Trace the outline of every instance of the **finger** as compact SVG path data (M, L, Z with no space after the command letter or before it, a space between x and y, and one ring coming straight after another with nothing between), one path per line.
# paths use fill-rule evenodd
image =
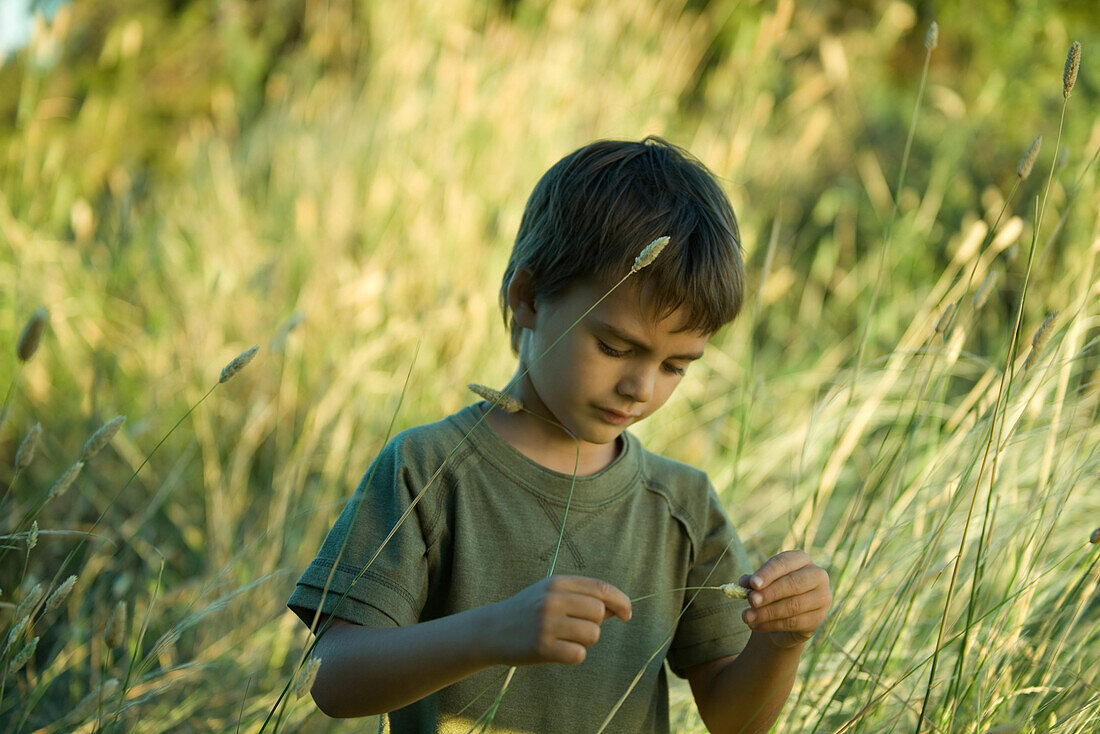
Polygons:
M793 632L809 638L813 635L824 620L824 609L792 617L786 617L770 621L750 624L750 628L759 632Z
M829 585L828 575L823 569L811 564L780 577L759 591L752 591L748 596L750 604L755 607L762 607L787 597L792 597L822 589L827 590Z
M623 592L608 582L599 579L577 576L552 577L551 590L570 591L587 595L600 600L606 607L603 618L605 619L615 615L626 622L632 615L632 608L630 600Z
M540 662L556 662L571 665L577 665L585 660L587 653L587 648L579 643L565 640L554 640L546 645L544 649L540 650Z
M614 615L624 621L628 621L632 616L632 605L628 596L623 592L614 586L607 582L599 581L598 585L600 596L607 608L608 612L607 617Z
M564 616L598 623L602 623L607 617L608 613L606 604L600 599L587 594L570 592L558 592L554 601L556 610Z
M811 592L791 597L785 597L773 603L757 608L752 608L743 612L743 619L750 627L757 628L757 625L787 619L792 619L808 614L817 614L823 619L829 605L829 595L822 590L815 590Z
M552 634L557 639L576 643L588 647L593 645L600 639L600 625L596 622L569 617L565 617L558 621Z
M793 550L780 553L772 557L750 577L748 588L759 590L764 588L779 578L808 565L812 564L810 557L803 550Z

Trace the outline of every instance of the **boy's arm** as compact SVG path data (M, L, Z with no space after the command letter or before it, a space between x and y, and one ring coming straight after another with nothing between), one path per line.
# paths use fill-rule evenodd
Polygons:
M750 577L742 578L742 585L750 589L749 600L751 607L743 616L752 633L746 646L739 655L722 658L688 668L686 672L700 714L710 732L767 732L777 718L792 688L802 648L825 618L831 601L828 575L802 551L787 551L772 558Z
M598 640L601 623L613 615L627 621L632 614L628 597L607 582L583 577L555 576L540 581L507 600L427 622L395 628L371 628L336 620L317 643L314 653L322 662L311 691L316 704L328 715L341 718L363 716L396 710L493 664L520 665L550 662L577 664L584 660L587 648Z

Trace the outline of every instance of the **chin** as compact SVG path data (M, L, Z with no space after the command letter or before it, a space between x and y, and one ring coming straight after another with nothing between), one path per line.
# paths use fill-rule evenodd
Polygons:
M577 437L581 440L590 444L599 445L604 445L616 442L628 426L621 427L603 427L582 433L576 432Z
M586 416L576 416L576 420L571 420L567 423L558 419L559 423L566 428L581 442L593 445L605 445L613 443L631 426L638 421L632 421L624 425L614 425L599 421Z

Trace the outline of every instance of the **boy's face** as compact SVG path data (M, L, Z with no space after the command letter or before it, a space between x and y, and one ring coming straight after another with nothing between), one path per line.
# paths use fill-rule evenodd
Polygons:
M647 417L663 405L679 383L690 363L701 356L709 334L681 330L687 315L683 308L662 319L645 306L629 280L601 302L552 348L551 344L583 313L605 293L608 287L583 281L554 296L513 307L519 325L523 327L520 356L522 366L531 369L519 386L520 398L531 409L543 408L583 442L604 445L615 440L628 426ZM549 348L549 352L536 361Z

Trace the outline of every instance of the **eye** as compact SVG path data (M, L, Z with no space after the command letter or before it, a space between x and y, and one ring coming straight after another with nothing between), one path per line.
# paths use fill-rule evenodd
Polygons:
M678 376L683 376L686 372L686 368L680 367L670 363L666 363L662 365L662 369L667 373Z
M627 356L628 351L624 350L616 350L598 338L597 341L600 351L611 357L620 358Z

